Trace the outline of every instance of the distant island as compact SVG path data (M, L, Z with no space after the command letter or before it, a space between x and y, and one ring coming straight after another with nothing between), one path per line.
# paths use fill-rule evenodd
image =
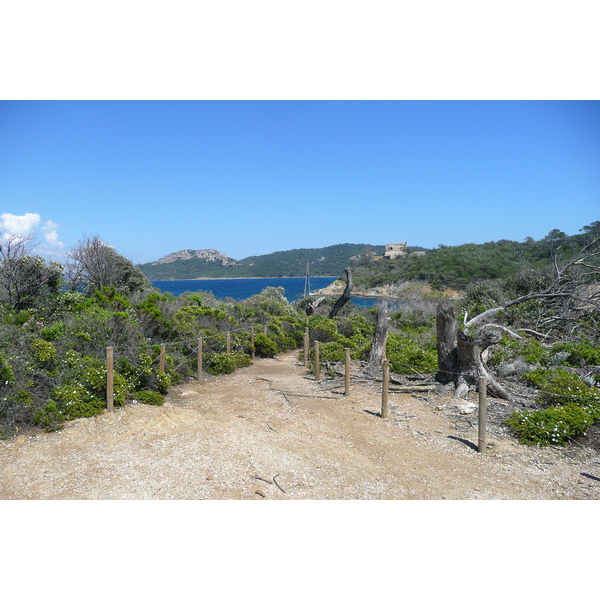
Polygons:
M152 262L136 265L150 280L170 280L212 278L271 277L301 277L305 276L308 263L310 276L341 276L346 267L374 257L383 257L386 247L382 245L356 244L346 243L311 249L296 249L249 257L240 260L236 260L215 249L192 250L188 249L177 251ZM423 252L427 250L419 247L410 248L404 243L406 252Z

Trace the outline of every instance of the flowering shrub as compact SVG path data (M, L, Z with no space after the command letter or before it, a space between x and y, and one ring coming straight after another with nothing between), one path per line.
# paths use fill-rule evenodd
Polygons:
M559 406L554 406L543 410L527 412L515 412L504 422L516 431L521 442L530 445L564 445L574 436L580 435L600 417L600 413L597 408L588 408L572 403Z

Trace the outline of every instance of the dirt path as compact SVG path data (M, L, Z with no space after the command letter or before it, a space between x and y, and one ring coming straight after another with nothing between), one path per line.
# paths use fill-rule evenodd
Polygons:
M353 384L351 397L344 397L342 389L315 382L298 362L296 352L261 360L230 375L190 381L171 390L163 407L134 404L94 418L70 422L59 432L20 437L0 443L0 499L490 499L600 499L600 457L592 451L580 449L527 448L504 436L488 434L489 451L483 456L476 451L477 429L449 417L453 401L436 395L426 399L397 394L391 395L391 418L379 419L380 388L366 384Z

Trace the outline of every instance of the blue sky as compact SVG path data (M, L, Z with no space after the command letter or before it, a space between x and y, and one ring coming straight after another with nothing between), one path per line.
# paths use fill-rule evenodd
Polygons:
M428 248L505 239L541 238L555 227L570 235L600 217L600 102L545 101L0 101L0 226L6 234L20 216L38 233L40 254L59 257L85 235L98 235L135 263L151 261L180 249L216 248L236 259L287 249L324 246L346 242L376 244L403 241Z

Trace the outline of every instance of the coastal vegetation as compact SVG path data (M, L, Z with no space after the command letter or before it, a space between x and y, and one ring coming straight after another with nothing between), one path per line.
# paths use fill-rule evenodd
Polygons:
M336 297L325 297L308 316L309 298L290 304L280 287L270 287L241 302L221 301L208 292L187 293L177 297L153 289L146 274L96 237L84 239L70 254L66 266L34 256L27 239L0 240L0 436L8 436L27 428L59 429L67 420L97 415L106 409L106 347L114 348L114 402L117 407L133 401L159 405L170 386L196 374L198 337L203 339L204 371L214 376L250 365L253 356L270 357L287 350L302 348L305 326L309 326L312 358L314 341L319 341L321 362L331 365L343 359L347 347L354 361L368 361L377 324L378 308L362 309L349 301L331 319ZM402 302L391 311L385 351L393 374L430 377L440 373L438 322L440 305L453 307L458 331L468 335L471 321L481 326L485 315L494 317L486 322L498 335L482 361L489 373L518 395L528 395L533 399L526 410L518 406L504 422L522 442L533 444L563 444L591 430L600 420L600 304L598 300L600 285L599 222L584 227L581 235L567 237L556 229L541 241L504 242L433 249L424 256L374 260L372 252L361 247L350 262L355 280L365 285L391 284L401 291ZM161 346L167 347L164 370L159 369ZM446 286L451 286L462 294L448 295Z

